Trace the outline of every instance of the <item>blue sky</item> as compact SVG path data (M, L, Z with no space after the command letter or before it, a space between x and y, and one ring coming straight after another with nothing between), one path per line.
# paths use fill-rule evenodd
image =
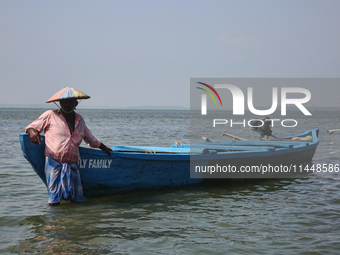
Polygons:
M71 86L90 95L91 99L81 103L86 106L97 105L115 107L140 106L145 105L190 107L190 78L204 77L211 78L222 78L271 77L275 78L316 77L322 78L339 77L340 47L340 1L322 1L309 0L259 1L194 1L188 0L158 1L47 1L43 0L21 1L0 1L0 104L42 104L50 97L65 86ZM316 95L314 105L339 106L338 99L340 88L330 91L321 87L319 92L324 94L318 102ZM330 98L326 105L324 98Z

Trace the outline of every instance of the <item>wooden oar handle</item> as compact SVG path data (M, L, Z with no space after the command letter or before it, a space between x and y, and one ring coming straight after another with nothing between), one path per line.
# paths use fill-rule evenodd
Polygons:
M225 132L221 135L223 136L221 137L226 136L239 140L247 141L245 140L247 139L241 138L237 136L232 135Z

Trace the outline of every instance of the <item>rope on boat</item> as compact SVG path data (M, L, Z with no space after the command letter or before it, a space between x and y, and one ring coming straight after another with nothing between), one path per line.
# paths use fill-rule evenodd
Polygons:
M146 153L156 154L156 153L155 149L154 151L148 150L143 151Z
M272 139L262 138L259 140L264 141L274 141L279 142L279 141L296 142L312 142L312 137L310 136L306 136L308 137L294 137L290 139Z
M179 145L180 145L184 148L183 144L180 142L175 141L176 149L178 144Z

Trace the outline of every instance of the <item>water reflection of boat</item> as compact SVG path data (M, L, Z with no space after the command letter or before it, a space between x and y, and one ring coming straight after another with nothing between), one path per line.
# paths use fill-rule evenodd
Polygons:
M80 147L81 160L78 162L85 196L89 197L131 192L135 190L145 190L160 189L166 187L176 187L186 185L198 184L209 178L288 178L296 176L291 174L305 174L300 168L311 162L319 142L318 137L318 128L299 135L277 139L257 141L228 141L221 143L203 142L192 145L172 145L171 147L113 146L112 157L107 156L104 152L95 149ZM32 166L34 170L45 183L44 165L45 161L44 150L45 144L43 139L41 146L32 143L28 134L20 134L20 141L24 156ZM211 169L216 166L234 166L237 171L226 174L222 169L219 173L206 172L207 167ZM273 170L272 175L263 172L263 166L286 167L290 172L282 172L277 173ZM247 166L251 169L261 168L262 172L236 172Z

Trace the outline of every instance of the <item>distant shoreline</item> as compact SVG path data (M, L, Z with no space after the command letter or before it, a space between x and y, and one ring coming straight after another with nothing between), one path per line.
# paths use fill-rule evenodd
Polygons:
M82 110L93 110L97 109L98 110L188 110L189 112L190 108L189 107L173 106L136 106L120 107L98 106L92 106L80 105L76 108ZM5 109L5 108L12 109L47 109L45 110L52 109L57 109L57 106L53 104L47 104L49 105L43 104L0 104L0 108ZM340 111L340 107L309 107L307 108L311 111ZM292 111L298 111L300 110L295 107L289 107L288 105L287 110ZM232 111L232 109L228 109L228 111ZM200 109L195 109L198 110Z
M105 110L109 109L116 110L127 110L131 109L142 110L190 110L190 108L188 107L174 106L137 106L119 107L99 106L92 106L80 105L76 108L81 109L101 109ZM19 108L26 109L57 109L57 106L53 104L0 104L0 108L16 108L21 109Z

